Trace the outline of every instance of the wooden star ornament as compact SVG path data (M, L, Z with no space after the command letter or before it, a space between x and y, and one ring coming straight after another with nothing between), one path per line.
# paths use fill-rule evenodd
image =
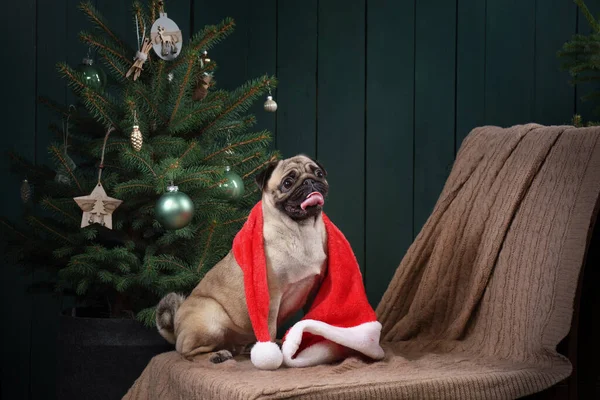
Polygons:
M75 201L83 211L83 214L81 224L81 228L97 223L110 229L112 229L112 214L122 202L122 200L108 197L101 183L99 182L91 193L87 196L74 197Z

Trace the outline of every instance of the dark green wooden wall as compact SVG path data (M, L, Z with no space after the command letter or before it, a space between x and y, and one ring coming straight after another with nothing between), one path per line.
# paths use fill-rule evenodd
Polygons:
M566 0L252 0L166 0L166 10L188 37L191 31L230 15L237 21L237 32L209 55L219 62L218 83L228 89L262 73L277 74L281 84L274 94L280 108L276 114L265 113L259 103L254 109L260 125L276 133L276 144L285 157L301 152L317 158L327 167L332 190L325 209L350 240L364 272L368 296L376 305L400 260L431 211L452 164L456 150L471 128L485 124L509 125L534 121L545 124L566 124L576 111L590 117L591 106L577 100L587 89L569 87L567 74L559 71L555 53L572 34L590 30L572 2ZM75 66L87 51L77 40L77 33L88 25L76 8L77 0L18 0L4 4L4 37L11 37L0 65L4 82L2 109L4 125L0 140L2 150L17 150L40 163L47 161L45 148L51 139L46 127L53 117L35 102L37 95L48 95L69 105L73 98L53 69L57 61L65 60ZM26 285L43 277L39 273L23 276L12 266L4 266L0 273L2 321L0 398L5 399L52 399L57 300L46 294L25 294ZM134 45L135 35L127 1L94 0L120 35ZM19 185L24 176L10 176L6 156L0 159L0 177L5 190L1 200L3 215L20 218ZM594 11L600 11L600 0L587 1Z

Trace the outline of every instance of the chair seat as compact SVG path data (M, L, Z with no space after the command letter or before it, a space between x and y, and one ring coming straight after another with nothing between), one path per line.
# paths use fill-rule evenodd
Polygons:
M540 369L540 362L533 365L512 360L500 361L495 358L480 358L466 351L446 353L437 353L425 348L415 349L412 342L410 350L402 343L384 344L386 358L379 362L369 362L356 357L351 357L338 364L298 369L282 368L276 371L263 371L255 369L247 356L240 356L220 364L212 364L206 355L200 356L193 362L187 361L175 352L161 354L152 360L142 375L130 390L126 398L172 400L185 398L196 399L272 399L300 397L308 399L448 399L467 398L512 399L536 392L568 376L571 371L570 363L561 357L551 356L543 363L547 368Z

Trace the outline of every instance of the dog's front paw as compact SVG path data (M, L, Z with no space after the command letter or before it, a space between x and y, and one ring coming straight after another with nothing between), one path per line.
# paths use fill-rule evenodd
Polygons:
M232 359L233 357L232 353L228 350L221 350L211 354L209 358L210 362L217 364Z

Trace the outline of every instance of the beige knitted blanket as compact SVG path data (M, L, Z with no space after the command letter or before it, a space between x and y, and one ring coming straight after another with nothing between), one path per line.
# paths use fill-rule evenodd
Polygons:
M382 337L386 358L378 363L351 358L340 363L303 369L256 370L245 355L215 366L204 357L194 362L186 361L173 351L154 358L124 398L133 400L218 399L265 399L288 398L331 399L512 399L544 389L566 378L572 370L569 361L555 351L556 345L569 331L574 296L600 191L600 130L596 128L547 127L532 124L505 129L488 127L475 129L464 142L449 178L431 216L402 261L377 310L383 328Z

